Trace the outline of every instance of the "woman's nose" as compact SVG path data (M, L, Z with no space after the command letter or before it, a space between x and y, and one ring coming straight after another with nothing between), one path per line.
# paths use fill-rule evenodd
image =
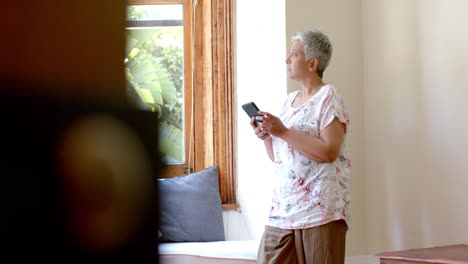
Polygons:
M285 60L286 65L287 64L290 64L290 60L288 56Z

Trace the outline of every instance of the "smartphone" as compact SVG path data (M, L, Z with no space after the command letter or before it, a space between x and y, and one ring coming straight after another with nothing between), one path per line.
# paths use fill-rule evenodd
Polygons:
M248 115L251 118L255 116L260 116L262 115L258 114L259 108L253 102L249 102L247 103L242 105L242 107L244 110ZM263 122L259 120L255 120L254 122L256 126L258 126L258 122Z

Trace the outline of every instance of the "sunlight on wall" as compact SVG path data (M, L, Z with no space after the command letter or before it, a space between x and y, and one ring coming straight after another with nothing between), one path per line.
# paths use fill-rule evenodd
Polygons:
M271 195L271 176L274 172L273 164L267 157L263 143L254 134L249 124L249 119L240 106L245 103L254 101L260 109L275 113L278 106L286 94L286 74L284 60L286 54L285 41L285 0L276 1L260 0L256 1L238 0L235 4L236 19L235 24L235 72L237 124L237 171L238 201L240 205L240 211L225 212L224 217L226 225L227 240L252 239L260 239L266 219ZM258 12L264 8L268 6L268 12Z

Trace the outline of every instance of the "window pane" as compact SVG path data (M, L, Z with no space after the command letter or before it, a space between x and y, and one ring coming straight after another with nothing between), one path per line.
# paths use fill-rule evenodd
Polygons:
M169 4L167 5L131 5L127 7L127 21L137 21L158 20L183 20L183 5L179 4Z
M166 26L156 27L149 25L145 26L144 21L138 28L128 26L126 30L127 38L127 43L125 65L126 75L128 83L127 89L131 102L142 108L160 113L160 132L159 145L165 163L185 163L184 132L184 123L183 54L183 26ZM177 16L175 11L167 11L168 5L153 5L151 6L129 6L127 16L132 19L139 18L147 18L152 20L169 17L173 18ZM178 7L180 18L182 17L182 5L169 5ZM173 8L169 10L177 10Z

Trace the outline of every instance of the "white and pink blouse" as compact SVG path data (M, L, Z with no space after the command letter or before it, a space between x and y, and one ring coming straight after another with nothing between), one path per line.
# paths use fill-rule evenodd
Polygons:
M324 85L316 94L303 104L296 108L292 107L292 103L299 92L299 90L289 94L279 117L286 127L293 129L312 136L320 137L320 133L336 118L346 125L346 134L337 159L331 163L319 163L307 157L292 147L285 141L276 137L272 137L272 142L275 160L277 184L273 191L272 207L269 214L268 225L285 229L303 229L322 225L335 220L343 219L349 227L350 213L350 201L349 184L351 169L351 165L347 143L347 137L349 129L349 117L348 112L341 96L337 89L331 85Z

